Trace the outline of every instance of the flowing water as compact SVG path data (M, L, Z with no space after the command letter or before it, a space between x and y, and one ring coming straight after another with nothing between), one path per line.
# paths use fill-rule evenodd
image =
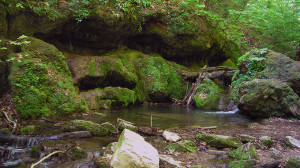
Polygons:
M134 107L125 109L109 110L102 110L94 111L90 114L81 116L80 119L89 120L98 123L108 122L116 123L116 119L119 118L135 123L136 126L143 126L150 127L152 121L152 127L158 127L164 129L172 128L176 127L180 128L188 126L204 127L213 126L218 126L218 128L226 129L246 127L251 121L244 116L239 114L235 111L226 111L228 112L220 111L205 111L197 109L174 106L141 106L139 107ZM40 138L27 138L21 137L20 140L8 145L4 145L0 146L0 167L16 167L23 162L32 162L32 158L30 158L30 151L32 146L50 139L44 137ZM75 142L87 152L87 156L86 159L75 162L70 162L57 164L56 160L50 160L42 164L45 167L75 167L80 168L89 167L93 167L92 159L97 156L101 155L101 148L112 142L117 141L117 137L108 136L104 137L96 137L81 139L69 139L64 141L71 142ZM30 121L32 125L34 123L37 127L42 128L41 133L46 134L48 136L61 133L63 132L52 124L35 121ZM78 119L78 117L70 117L68 118L61 118L61 120L66 121L73 119ZM40 158L46 154L42 153L40 157Z

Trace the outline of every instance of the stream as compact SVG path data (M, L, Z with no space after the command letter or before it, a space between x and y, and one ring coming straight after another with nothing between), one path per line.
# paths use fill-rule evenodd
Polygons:
M198 127L203 127L216 126L221 129L242 128L246 127L252 121L244 116L237 113L237 111L229 111L225 112L221 111L205 111L197 109L174 106L140 106L125 109L107 110L98 110L82 116L79 119L94 121L92 122L100 123L107 122L116 123L116 119L119 118L135 123L136 126L142 126L151 127L151 117L152 119L152 126L162 128L160 129L176 128L174 127L181 128L189 126ZM94 167L92 160L95 157L101 155L101 149L110 143L118 140L117 136L94 137L88 138L60 140L51 142L48 137L52 135L64 133L52 123L43 122L39 120L35 120L33 121L27 121L30 125L34 124L39 128L41 135L36 136L40 138L33 137L25 141L20 140L19 143L16 139L12 144L2 144L0 147L0 167L18 167L22 162L29 163L35 162L38 160L31 158L30 153L33 146L42 143L48 142L56 144L59 143L76 143L87 153L86 158L78 161L73 161L59 162L54 159L49 159L41 164L44 167L50 168L53 167L57 168L62 167L75 167L79 168ZM73 117L61 118L61 121L68 121L72 119L78 119L78 115ZM45 156L47 150L45 148L38 158Z

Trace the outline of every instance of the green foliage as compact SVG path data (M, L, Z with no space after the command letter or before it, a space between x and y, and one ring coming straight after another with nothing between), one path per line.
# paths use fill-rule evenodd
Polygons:
M232 9L228 10L229 14L227 20L229 25L235 25L235 27L231 27L231 32L235 31L239 33L246 32L254 37L255 42L251 44L251 46L256 45L256 46L260 45L260 47L267 47L274 50L287 55L294 57L295 55L294 51L299 43L300 36L299 31L299 1L275 0L267 0L269 1L261 0L250 0L244 10L240 10ZM236 37L243 41L245 40L245 36L243 34L239 34L242 36Z
M259 50L257 49L252 50L254 51L248 52L241 57L239 58L238 63L239 66L244 66L241 64L246 64L245 66L247 67L246 72L242 74L240 71L237 71L234 75L232 79L232 86L234 86L246 81L253 80L251 79L257 78L261 79L264 77L262 76L257 74L262 71L266 68L265 62L266 58L264 58L268 51L267 49L261 49Z
M177 143L171 144L165 147L166 150L172 150L178 152L196 152L194 151L198 150L198 148L194 142L187 140L185 141L181 141Z

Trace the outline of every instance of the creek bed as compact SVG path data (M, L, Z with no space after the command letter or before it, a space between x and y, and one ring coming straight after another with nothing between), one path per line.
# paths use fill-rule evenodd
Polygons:
M151 117L152 119L152 126L162 128L160 129L178 128L182 128L190 126L195 127L203 127L216 126L222 129L241 128L246 128L251 121L246 117L237 113L235 111L223 112L219 111L215 112L210 112L192 108L186 108L175 106L139 106L125 109L107 110L101 110L93 111L88 114L84 114L79 117L75 115L71 117L63 118L59 118L60 121L66 122L72 119L78 119L89 120L97 123L110 122L114 124L118 118L120 118L135 123L136 126L142 126L151 127ZM64 140L64 142L75 142L87 153L87 157L79 161L74 161L56 164L56 160L43 163L44 167L93 167L92 159L100 154L101 148L110 143L118 140L117 136L107 136L103 137L96 137L80 139L72 139ZM2 158L2 162L0 167L16 167L22 160L33 161L28 158L32 145L26 145L22 147L12 145L11 149L24 151L23 153L13 157L10 155L7 156L14 159ZM34 124L40 130L40 134L44 136L49 136L62 133L62 130L57 127L55 123L44 122L40 120L35 120L31 121L25 121L29 124ZM11 166L4 166L6 163ZM61 143L58 140L57 143ZM8 164L13 163L15 164Z

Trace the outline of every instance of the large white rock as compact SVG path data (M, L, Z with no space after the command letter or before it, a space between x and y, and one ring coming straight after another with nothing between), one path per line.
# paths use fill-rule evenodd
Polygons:
M178 141L182 138L179 136L175 133L167 131L165 131L163 132L163 136L167 141L176 142Z
M124 129L124 130L120 136L117 144L115 148L115 151L112 157L111 164L112 167L117 168L158 168L159 166L159 158L158 151L150 144L145 141L143 137L136 133L127 129Z
M287 139L293 147L300 148L300 141L290 136L286 136Z

